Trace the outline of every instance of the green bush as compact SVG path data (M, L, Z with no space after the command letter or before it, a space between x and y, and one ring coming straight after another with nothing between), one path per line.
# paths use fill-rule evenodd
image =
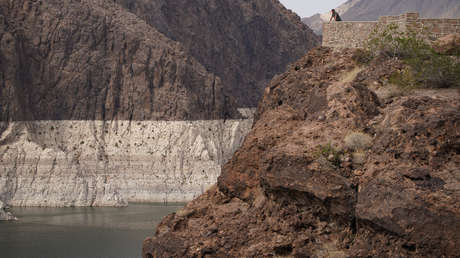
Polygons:
M401 88L408 89L416 88L417 86L417 82L414 74L411 69L406 68L400 71L399 71L392 74L389 79L389 83L400 86Z
M365 49L356 49L353 53L352 59L357 63L361 65L367 64L371 61L373 57L370 51L369 51Z
M418 33L411 31L402 33L394 23L382 28L376 28L369 38L364 50L371 54L371 58L379 57L390 58L397 58L403 61L407 66L407 68L392 75L389 81L401 86L414 88L418 87L427 88L443 88L460 87L460 58L458 55L454 56L440 54L434 50L432 46L427 41L427 37L422 33Z
M316 157L317 155L317 158L323 158L328 161L333 165L337 167L340 166L341 161L340 159L341 151L333 147L331 143L329 143L325 145L319 145L315 154Z

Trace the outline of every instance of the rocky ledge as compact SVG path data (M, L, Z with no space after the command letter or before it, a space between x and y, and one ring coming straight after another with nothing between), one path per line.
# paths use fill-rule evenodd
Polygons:
M143 257L270 257L277 256L310 257L451 257L458 255L460 223L460 99L458 91L418 91L407 94L389 94L387 89L381 86L392 72L400 66L397 62L375 62L364 68L354 64L352 50L345 50L339 53L327 48L317 48L291 66L286 73L275 78L266 89L264 97L259 106L253 127L242 146L224 167L217 185L179 211L166 217L157 228L155 236L144 241Z
M11 212L8 211L9 207L5 205L1 200L0 203L0 221L4 221L17 220L17 218L12 215Z

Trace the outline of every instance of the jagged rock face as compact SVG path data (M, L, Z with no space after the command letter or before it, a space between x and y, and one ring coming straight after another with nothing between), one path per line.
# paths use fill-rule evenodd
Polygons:
M238 117L238 113L230 98L224 95L220 78L210 73L194 58L186 54L180 44L169 39L155 29L109 0L79 1L33 1L29 0L13 1L2 0L0 4L0 37L1 47L0 80L2 84L0 117L2 121L47 120L179 120L215 119Z
M200 194L216 181L222 163L229 159L233 151L240 145L252 123L250 119L242 120L231 97L224 94L221 79L208 71L180 45L112 1L104 0L62 1L0 0L0 198L11 205L38 206L114 206L125 205L130 201L187 201Z
M183 0L118 0L123 6L172 39L181 43L187 51L210 71L222 78L226 91L237 100L239 106L255 107L263 94L263 89L274 75L284 72L288 64L303 56L309 49L320 44L318 37L306 26L302 23L297 15L287 10L276 0L197 0L193 1Z
M79 206L126 205L128 201L187 201L200 194L216 181L221 166L242 142L252 123L251 119L242 120L242 114L236 108L236 99L241 105L254 106L261 93L262 85L275 74L283 71L288 63L296 59L318 42L296 15L286 10L276 1L144 1L82 0L78 1L0 0L0 197L11 205L56 206Z
M460 164L460 94L456 91L443 92L439 91L422 92L382 99L367 87L390 76L399 66L378 61L364 68L353 64L353 50L337 52L327 48L320 48L312 51L289 68L288 72L272 80L257 111L255 124L242 146L225 166L216 186L176 213L167 216L158 227L155 237L144 240L143 251L144 257L183 257L187 256L238 257L263 257L282 256L305 257L429 257L456 256L459 243L460 211L458 205L460 198L459 178ZM366 135L370 142L366 144L347 141L350 135Z

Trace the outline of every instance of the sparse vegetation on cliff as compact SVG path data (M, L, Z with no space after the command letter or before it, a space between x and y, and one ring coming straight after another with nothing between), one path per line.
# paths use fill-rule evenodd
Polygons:
M390 25L376 28L369 38L364 50L357 51L354 57L355 61L363 64L367 63L376 58L383 59L388 59L393 58L401 60L405 65L404 69L397 71L390 76L390 83L398 85L404 88L449 88L460 87L460 51L456 51L449 53L437 50L433 47L435 43L431 41L424 33L418 33L414 31L402 32L395 23Z
M323 145L319 145L317 148L317 152L315 153L314 154L320 162L325 164L329 163L336 167L340 166L341 161L340 156L341 158L342 151L333 146L331 143L330 143Z
M352 160L355 165L360 164L364 164L367 156L365 151L369 149L372 145L372 137L367 134L360 132L351 132L344 138L345 148L353 153L351 154Z
M344 140L345 144L345 147L351 150L356 151L362 151L367 149L371 147L372 143L372 137L364 133L360 132L352 132L346 136Z

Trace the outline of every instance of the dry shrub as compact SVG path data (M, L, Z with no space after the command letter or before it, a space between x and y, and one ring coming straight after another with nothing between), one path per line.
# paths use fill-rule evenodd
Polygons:
M360 132L352 132L346 136L344 140L345 143L345 147L350 150L357 151L363 151L371 147L372 143L372 137L364 133Z

